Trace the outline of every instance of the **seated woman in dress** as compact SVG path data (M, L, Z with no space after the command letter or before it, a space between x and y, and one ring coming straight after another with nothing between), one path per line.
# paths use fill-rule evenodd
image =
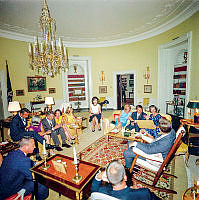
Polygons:
M66 118L62 117L62 113L60 109L56 109L58 110L55 110L55 118L56 124L59 124L57 125L61 124L61 125L64 129L65 134L67 138L71 145L72 144L73 144L72 140L75 139L70 133L65 121L65 119Z
M73 124L77 124L80 128L82 123L82 122L80 118L75 117L74 114L72 106L67 106L66 109L64 118L64 122L69 129L72 123ZM82 130L79 128L78 131L79 132Z
M127 126L126 125L128 120L131 120L131 114L132 114L130 105L126 104L124 107L124 110L121 111L119 115L117 120L116 121L116 125L115 123L116 127L114 127L120 131L123 127Z
M40 116L36 115L32 117L29 127L27 128L29 132L30 131L34 131L41 135L46 141L47 144L50 144L50 135L51 131L49 130L46 132L45 133L41 123L41 119ZM54 154L54 152L51 148L49 153Z
M101 131L100 123L101 115L101 107L99 103L98 104L99 99L97 97L93 97L92 100L92 104L90 105L89 114L90 112L90 117L89 122L93 123L92 124L92 132L96 131L95 130L95 125L99 126L98 127L98 130Z
M150 112L151 112L150 117L147 117L146 115L146 119L151 120L153 120L154 124L156 127L155 129L142 129L141 132L145 132L149 134L155 138L157 137L160 131L158 126L159 122L160 119L162 118L160 114L158 113L157 112L157 107L155 105L151 105L149 108Z

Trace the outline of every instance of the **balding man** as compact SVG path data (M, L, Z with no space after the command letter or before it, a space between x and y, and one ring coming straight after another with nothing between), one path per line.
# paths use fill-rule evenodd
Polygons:
M24 136L19 142L20 147L18 150L10 152L5 158L0 168L0 200L2 200L16 193L22 189L26 189L25 195L27 195L34 192L34 184L32 174L29 169L31 168L33 163L32 162L27 156L27 154L32 153L35 147L34 139L29 136ZM49 194L49 192L48 188L43 185L39 184L38 189L38 194L39 200L43 200L47 198Z
M91 190L93 191L91 192L98 192L106 194L117 198L123 200L130 200L128 199L137 200L159 200L161 199L154 195L156 194L150 192L150 190L146 188L134 189L131 188L126 185L127 178L124 167L119 161L115 160L110 163L105 171L98 173L93 181ZM102 181L109 182L105 185L102 185Z

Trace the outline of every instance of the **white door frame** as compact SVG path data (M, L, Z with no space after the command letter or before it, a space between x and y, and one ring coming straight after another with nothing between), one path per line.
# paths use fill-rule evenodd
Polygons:
M134 105L138 104L137 103L136 94L136 71L134 70L129 70L125 71L121 71L113 72L113 109L117 109L117 75L132 74L134 74Z
M0 80L1 84L2 96L3 107L4 113L4 118L7 118L9 115L8 109L6 108L8 108L7 97L7 89L5 76L5 72L4 70L0 70Z
M90 56L86 57L74 56L69 56L69 65L71 61L86 61L87 63L87 67L88 67L86 72L88 76L88 90L89 92L88 99L89 97L88 101L90 102L92 98L92 71L91 62L91 58ZM67 103L68 101L68 96L64 94L68 91L68 86L66 76L64 76L68 73L63 71L62 72L62 81L63 95L63 99L64 103ZM89 106L89 103L88 104Z
M162 113L166 112L166 101L168 97L170 92L168 88L167 78L166 78L168 70L168 61L170 57L171 59L171 55L169 55L169 49L174 48L177 46L182 44L183 43L187 42L188 55L187 66L188 70L187 71L186 92L185 107L185 115L186 117L187 110L186 106L188 101L189 101L190 91L190 78L191 64L190 66L191 60L191 52L192 36L192 32L189 32L183 36L176 39L171 42L168 43L160 46L158 48L158 106L160 109ZM173 90L172 93L173 95Z

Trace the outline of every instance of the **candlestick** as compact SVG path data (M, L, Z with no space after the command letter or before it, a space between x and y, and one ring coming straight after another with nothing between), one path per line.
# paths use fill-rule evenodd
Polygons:
M74 164L77 165L78 161L77 163L77 158L76 151L75 147L73 147L73 151L74 159Z
M79 175L78 172L79 169L78 164L75 164L75 172L76 170L75 175L72 180L76 183L79 183L81 180L82 178L83 177Z
M47 170L50 166L51 165L47 163L47 154L43 154L44 156L44 164L42 165L42 169L45 170Z
M29 42L29 53L32 54L31 44Z
M45 140L43 140L43 154L46 155L48 153L46 153Z

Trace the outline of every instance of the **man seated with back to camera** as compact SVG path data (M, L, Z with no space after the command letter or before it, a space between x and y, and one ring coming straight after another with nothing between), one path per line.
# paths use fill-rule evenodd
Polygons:
M159 127L160 131L158 136L150 143L133 142L129 142L128 145L128 149L123 153L125 160L125 164L126 168L130 168L135 155L132 149L134 147L136 147L142 151L146 154L148 154L156 156L162 159L162 161L164 160L171 148L176 138L176 134L174 130L174 129L171 128L171 122L165 118L161 118L159 121ZM154 138L152 136L148 135L148 137ZM143 158L139 157L142 159L145 159Z
M58 136L60 134L62 142L62 147L70 148L71 146L72 145L68 145L65 140L66 140L66 137L65 132L63 128L62 126L61 128L61 124L56 124L55 118L54 117L54 113L52 111L48 111L45 118L41 120L41 122L45 132L49 131L49 130L51 131L50 135L53 140L54 143L56 147L54 148L58 151L62 151L63 150L60 146L59 147L60 143Z
M25 136L29 136L34 138L35 142L36 150L35 148L36 158L37 160L41 160L41 158L39 154L38 143L39 141L42 145L43 144L43 140L46 140L36 132L34 131L28 131L26 130L27 124L27 119L29 115L30 111L26 108L22 108L17 115L15 115L11 121L10 128L10 133L11 139L15 142L19 141L20 140ZM53 145L47 144L46 145L46 149L53 149L54 147Z
M33 138L29 136L25 136L19 140L19 146L20 146L18 150L12 151L5 157L0 168L0 200L2 200L11 196L16 193L22 189L25 189L25 195L27 195L34 192L34 184L32 174L30 170L30 168L34 166L33 165L41 163L41 161L36 163L31 161L27 156L27 155L32 153L35 147L34 138ZM48 188L43 185L38 183L38 198L39 200L43 200L47 198L49 194L49 192Z
M123 200L160 200L160 198L159 198L147 188L133 189L127 186L126 182L127 178L124 167L119 161L115 160L108 165L107 169L103 171L98 173L93 181L91 189L92 192L98 192L103 193L116 198ZM106 182L106 185L102 184L102 181Z

